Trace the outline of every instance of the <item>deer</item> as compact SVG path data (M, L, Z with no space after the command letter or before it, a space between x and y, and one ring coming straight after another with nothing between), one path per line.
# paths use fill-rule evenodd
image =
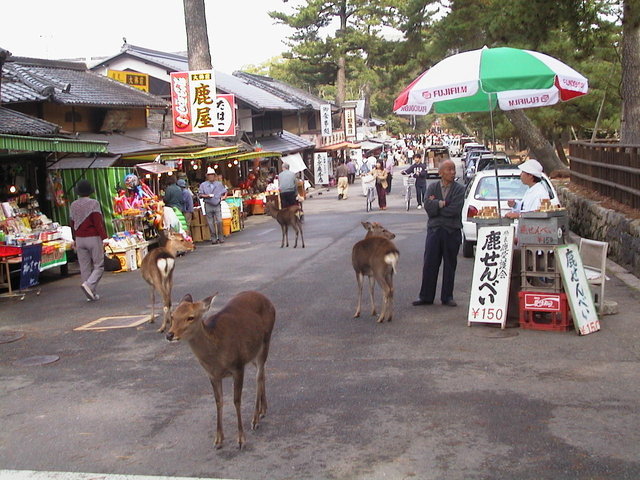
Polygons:
M224 377L232 376L234 389L233 399L237 415L238 439L239 450L243 448L245 441L241 411L241 399L245 366L252 362L257 368L257 384L255 408L251 424L252 431L257 429L261 418L265 417L267 410L267 403L265 385L265 365L269 351L270 340L276 317L275 307L267 297L257 291L245 291L235 295L218 313L208 313L217 293L198 302L194 302L190 294L185 295L173 313L172 324L165 337L171 342L181 340L187 341L193 353L205 371L213 388L216 405L217 426L214 446L218 449L222 448L224 439L222 423L223 400L222 381Z
M302 241L302 248L305 248L301 217L301 207L298 205L293 205L280 209L279 209L271 202L267 202L265 208L265 213L277 220L281 227L282 233L281 249L284 247L286 237L286 247L289 247L288 236L288 227L290 226L294 229L296 234L294 246L293 248L297 248L298 238L299 234Z
M378 223L361 222L367 233L364 239L354 244L352 251L352 263L356 276L358 287L358 301L356 311L353 318L359 318L361 311L362 290L365 276L369 278L369 286L372 310L371 315L376 315L376 309L374 301L374 281L380 285L383 293L383 306L377 322L392 321L393 299L393 277L399 256L399 252L392 240L396 236Z
M143 259L141 265L141 271L143 279L151 286L151 316L148 323L154 323L155 319L155 297L156 291L160 292L163 302L163 322L158 332L163 333L171 321L171 297L173 281L173 273L178 252L192 251L196 248L193 242L184 238L181 234L175 232L171 232L167 235L162 229L160 232L160 246L150 251Z

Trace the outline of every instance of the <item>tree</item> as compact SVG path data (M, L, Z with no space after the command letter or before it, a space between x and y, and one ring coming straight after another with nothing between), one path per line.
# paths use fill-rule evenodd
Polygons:
M620 133L620 141L624 144L640 144L640 0L624 0L623 30L622 53L622 77L621 90L622 102L622 119Z
M207 70L212 69L212 67L205 12L205 4L204 0L183 0L185 23L187 39L187 44L189 69L194 70Z

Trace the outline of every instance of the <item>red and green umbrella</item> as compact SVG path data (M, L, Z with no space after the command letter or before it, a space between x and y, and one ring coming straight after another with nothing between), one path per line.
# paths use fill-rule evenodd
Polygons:
M396 98L393 109L395 113L409 115L424 115L428 113L454 113L492 111L496 109L510 110L550 105L586 94L588 89L588 79L562 62L550 56L537 52L506 47L485 48L461 53L446 58L420 75Z

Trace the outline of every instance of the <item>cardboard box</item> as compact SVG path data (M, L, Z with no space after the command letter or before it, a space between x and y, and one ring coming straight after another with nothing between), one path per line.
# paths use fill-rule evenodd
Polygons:
M209 228L205 218L199 209L195 209L193 213L193 217L190 226L191 235L194 243L206 241L211 241L211 236Z

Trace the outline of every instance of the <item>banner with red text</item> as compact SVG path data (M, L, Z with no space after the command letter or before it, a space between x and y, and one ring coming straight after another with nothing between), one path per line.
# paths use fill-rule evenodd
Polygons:
M170 74L171 80L171 95L173 118L173 130L175 134L194 133L205 133L218 131L214 119L214 113L216 94L215 74L213 70L202 70L200 71L174 72Z

